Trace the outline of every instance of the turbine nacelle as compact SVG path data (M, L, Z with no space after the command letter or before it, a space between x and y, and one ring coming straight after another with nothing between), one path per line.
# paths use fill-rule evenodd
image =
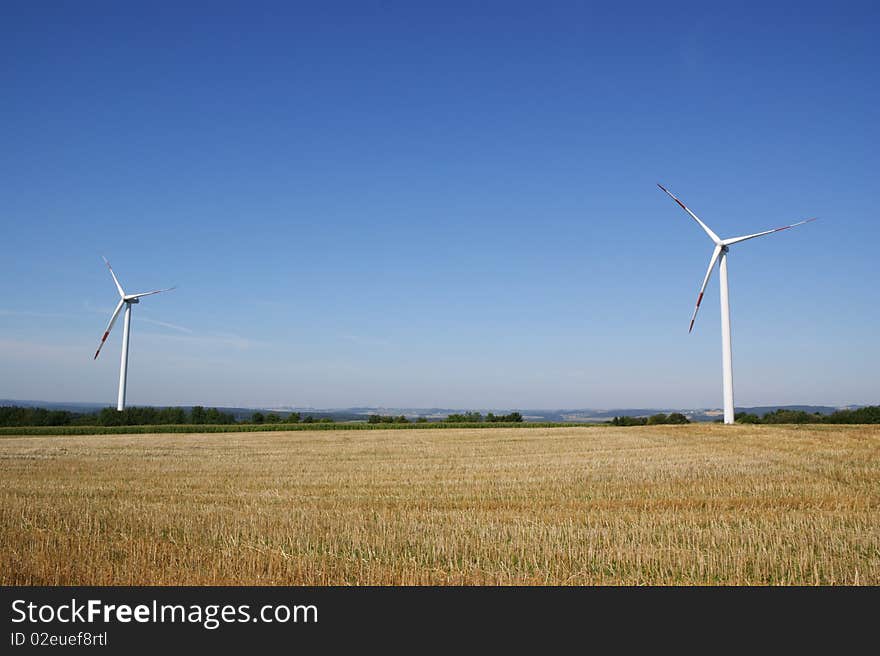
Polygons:
M731 245L747 240L785 230L817 220L816 218L811 218L792 224L752 234L725 239L719 237L681 201L668 190L658 183L658 187L668 195L696 221L715 245L704 280L699 292L695 308L689 326L689 334L693 329L694 323L706 288L716 263L720 261L721 257L727 254Z

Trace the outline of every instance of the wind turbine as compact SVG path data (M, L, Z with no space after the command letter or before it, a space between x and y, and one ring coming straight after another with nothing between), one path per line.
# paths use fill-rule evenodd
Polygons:
M720 280L723 386L724 410L724 424L734 424L734 409L731 336L728 285L727 254L730 245L795 227L816 220L812 218L790 225L776 228L753 234L725 239L721 239L686 206L663 186L658 183L658 187L667 194L699 224L715 245L708 268L698 295L696 305L690 322L689 333L693 330L694 322L713 269L717 261L719 266Z
M141 293L126 295L113 270L108 260L102 256L112 276L120 297L119 301L111 317L94 357L97 358L119 314L124 306L125 310L121 359L117 411L124 411L125 403L130 327L132 305L139 303L139 298L175 289L174 287Z

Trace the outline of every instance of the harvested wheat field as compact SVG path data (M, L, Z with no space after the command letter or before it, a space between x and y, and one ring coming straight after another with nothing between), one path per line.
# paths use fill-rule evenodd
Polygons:
M0 438L0 584L297 584L880 584L880 426L744 426L692 425L621 428L403 430Z

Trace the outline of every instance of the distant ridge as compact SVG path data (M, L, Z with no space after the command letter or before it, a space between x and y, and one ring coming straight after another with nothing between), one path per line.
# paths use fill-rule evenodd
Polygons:
M330 408L321 409L308 407L280 406L241 407L215 406L205 403L204 407L215 407L232 414L239 420L248 418L255 412L275 412L283 416L295 411L318 418L329 417L337 421L353 421L364 420L371 414L406 416L410 418L424 417L430 420L441 420L450 414L477 411L484 415L489 412L501 414L516 410L522 413L525 421L544 422L601 422L610 420L616 416L644 417L660 413L680 412L693 421L715 421L723 412L717 408L664 408L564 409L492 408L442 408L370 407ZM113 407L113 403L73 402L53 402L29 400L0 399L0 406L18 406L65 410L72 412L91 413L106 407ZM745 407L737 407L735 412L744 412L761 416L767 413L782 409L827 415L841 409L856 409L865 406L861 404L842 406L812 405L774 405ZM190 410L193 404L172 406ZM154 407L170 407L159 405Z
M856 409L864 406L858 405L854 405L839 407L823 406L801 405L787 405L785 406L771 406L739 407L735 408L737 412L744 412L761 416L769 412L774 412L781 409L782 410L801 411L809 413L817 413L825 415L829 415L838 410L845 409Z

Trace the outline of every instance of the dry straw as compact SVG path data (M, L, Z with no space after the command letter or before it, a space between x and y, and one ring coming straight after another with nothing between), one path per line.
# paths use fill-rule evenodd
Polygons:
M7 438L0 440L0 583L5 584L739 584L880 584L880 426L739 426L693 425L678 427L400 430Z

